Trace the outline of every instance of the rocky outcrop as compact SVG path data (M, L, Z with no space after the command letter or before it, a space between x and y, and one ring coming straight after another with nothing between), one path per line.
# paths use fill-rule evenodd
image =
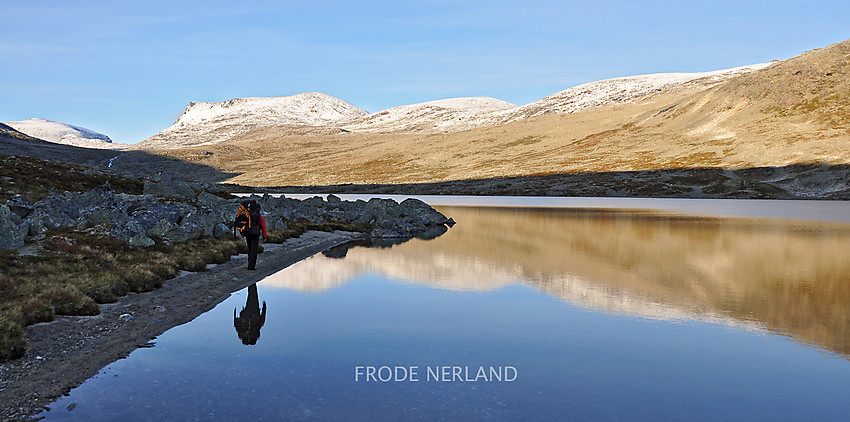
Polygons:
M32 205L25 197L13 197L0 207L0 248L15 249L24 245L27 236L38 236L52 229L63 228L91 230L123 240L136 247L148 247L158 242L179 243L204 237L221 237L231 234L231 224L239 204L245 198L227 199L215 194L216 189L211 186L172 180L167 174L158 174L145 181L143 195L118 194L107 184L83 193L65 193L48 197ZM301 200L266 195L251 197L261 203L269 231L287 229L288 222L355 224L367 231L367 235L377 238L390 238L433 237L446 231L447 218L423 202L413 199L406 200L401 203L385 199L352 202L343 201L331 194L327 200L320 197Z
M368 201L343 201L331 194L327 199L316 197L302 200L266 195L251 197L260 203L268 225L270 221L303 221L315 224L340 223L361 225L367 227L367 235L373 238L395 238L432 237L435 231L442 233L446 230L446 224L449 220L445 216L418 199L407 199L400 203L390 199L382 199L374 198Z

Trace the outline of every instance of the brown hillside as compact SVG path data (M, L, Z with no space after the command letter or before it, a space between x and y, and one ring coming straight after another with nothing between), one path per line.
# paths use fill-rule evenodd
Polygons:
M329 134L327 130L305 131L294 135L290 129L270 127L257 129L221 144L161 152L170 156L208 165L227 172L240 173L231 182L258 186L357 183L401 183L583 172L598 172L705 167L740 168L815 163L850 164L850 117L848 113L848 63L850 59L850 40L789 59L767 68L714 85L692 84L674 92L662 92L625 105L614 105L568 115L546 115L504 125L453 133L431 134L383 134L341 133Z

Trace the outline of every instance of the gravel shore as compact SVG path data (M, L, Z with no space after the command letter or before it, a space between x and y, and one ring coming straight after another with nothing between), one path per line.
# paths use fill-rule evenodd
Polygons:
M207 271L195 273L184 272L177 278L167 281L163 287L147 293L129 294L115 303L100 306L101 314L91 317L58 317L52 322L32 325L25 330L29 349L23 358L0 364L0 420L7 421L25 420L39 413L57 398L96 374L101 368L128 355L137 347L151 347L149 342L170 328L189 322L227 298L232 292L237 291L307 257L330 248L359 238L361 234L339 231L331 233L310 231L296 239L291 239L282 244L264 244L265 251L259 257L256 271L246 271L246 255L235 256L225 264L210 266Z

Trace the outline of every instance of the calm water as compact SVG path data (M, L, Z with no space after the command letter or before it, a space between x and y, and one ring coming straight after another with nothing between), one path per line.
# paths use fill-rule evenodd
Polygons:
M415 240L391 247L336 249L298 263L229 298L217 308L160 336L153 348L135 350L53 404L47 420L775 420L846 420L850 407L850 226L837 224L675 217L636 211L443 207L459 224L434 241Z

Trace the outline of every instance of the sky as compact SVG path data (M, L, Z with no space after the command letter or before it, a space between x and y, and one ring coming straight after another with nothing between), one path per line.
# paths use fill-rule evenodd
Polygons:
M826 1L619 1L451 0L337 1L329 0L261 2L205 1L148 1L0 0L0 121L14 121L37 117L85 127L106 134L117 142L136 143L172 125L190 101L221 101L240 97L293 95L304 92L323 92L371 112L407 104L454 97L490 96L522 105L579 84L609 78L651 73L710 71L788 58L850 38L850 1Z

